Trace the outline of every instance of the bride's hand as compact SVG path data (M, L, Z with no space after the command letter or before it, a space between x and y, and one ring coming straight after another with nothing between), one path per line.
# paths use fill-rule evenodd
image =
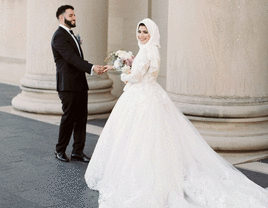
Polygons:
M103 72L105 73L106 72L109 70L113 70L113 65L105 65L104 68Z

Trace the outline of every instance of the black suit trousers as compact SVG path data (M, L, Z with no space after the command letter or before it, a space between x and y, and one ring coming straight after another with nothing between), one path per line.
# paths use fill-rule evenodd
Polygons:
M58 94L61 100L62 104L63 116L62 114L61 121L59 131L59 135L58 142L56 146L56 152L65 152L70 140L72 133L74 140L72 154L79 154L83 153L84 148L86 139L86 128L88 111L87 107L88 99L88 94L86 89L82 91L59 91Z

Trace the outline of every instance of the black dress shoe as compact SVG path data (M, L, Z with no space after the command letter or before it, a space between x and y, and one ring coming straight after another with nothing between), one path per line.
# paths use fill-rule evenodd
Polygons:
M55 151L55 155L58 160L65 162L69 162L69 157L68 159L67 155L63 152L64 153L60 152Z
M90 161L90 158L86 156L86 155L82 153L83 154L72 154L71 156L71 160L76 161L88 162L87 163Z

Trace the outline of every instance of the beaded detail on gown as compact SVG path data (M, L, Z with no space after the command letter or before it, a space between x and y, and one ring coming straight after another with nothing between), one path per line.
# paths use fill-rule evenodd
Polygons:
M115 106L103 130L85 174L85 180L90 189L99 190L99 208L225 208L268 208L268 192L251 181L211 149L191 123L174 104L166 93L156 81L158 68L151 67L146 48L140 50L133 63L131 75L122 75L122 80L128 82L122 95Z

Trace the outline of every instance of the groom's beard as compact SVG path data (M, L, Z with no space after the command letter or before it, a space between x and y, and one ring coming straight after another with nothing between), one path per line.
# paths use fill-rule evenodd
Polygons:
M68 20L64 18L64 23L70 27L73 28L71 27L76 27L76 24L75 23L73 24L72 25L72 21L68 21Z

